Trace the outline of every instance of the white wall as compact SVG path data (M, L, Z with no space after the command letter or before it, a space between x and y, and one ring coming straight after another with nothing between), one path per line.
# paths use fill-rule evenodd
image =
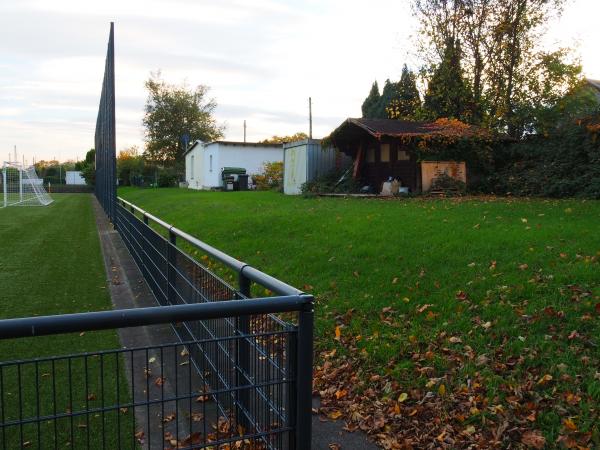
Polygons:
M208 189L222 186L221 171L223 167L238 167L245 168L247 174L252 175L262 172L264 162L270 162L283 161L283 147L275 147L228 144L215 142L206 144L197 144L186 155L185 161L186 167L186 179L189 188L198 189ZM192 154L194 169L192 178Z
M185 155L185 166L186 182L188 183L188 187L194 189L203 189L203 161L204 147L202 143L198 143Z
M283 147L242 146L226 145L220 144L220 160L219 173L222 167L238 167L245 168L247 174L252 175L263 172L263 164L266 162L283 162Z
M67 185L84 185L86 184L85 180L82 176L80 171L66 171L66 173L65 180Z
M222 166L219 161L220 157L220 143L211 143L205 145L203 161L204 166L203 171L203 181L205 189L209 189L212 187L219 187L222 185L221 176L221 168Z

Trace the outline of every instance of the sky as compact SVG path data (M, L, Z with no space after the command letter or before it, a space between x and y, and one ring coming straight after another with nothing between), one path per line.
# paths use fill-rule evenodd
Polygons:
M243 120L247 120L247 141L256 141L275 135L285 135L308 130L308 96L312 97L314 138L326 136L346 118L361 116L360 107L375 79L382 86L386 78L398 80L404 63L415 69L421 62L411 40L416 26L407 0L290 0L286 1L264 0L0 0L0 161L8 158L16 145L19 160L58 159L62 161L83 159L93 144L110 21L115 21L117 151L135 145L143 150L143 128L141 124L146 96L144 81L158 69L168 83L206 84L218 105L215 115L218 122L226 126L226 140L242 140ZM550 26L546 42L549 46L576 46L587 77L600 79L600 59L598 55L600 0L571 0L561 19Z

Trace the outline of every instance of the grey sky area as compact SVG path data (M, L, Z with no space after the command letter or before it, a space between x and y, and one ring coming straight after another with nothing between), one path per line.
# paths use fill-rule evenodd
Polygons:
M411 43L414 26L408 0L356 2L338 0L306 1L236 0L206 1L111 0L105 1L41 0L0 0L0 159L5 159L14 146L27 159L81 159L92 145L110 20L115 22L117 110L117 149L137 145L143 148L143 130L141 123L146 95L143 84L151 72L160 70L164 79L172 83L205 84L211 87L210 95L218 102L217 120L226 126L226 139L242 139L244 119L248 124L248 140L260 140L275 134L282 135L308 130L308 97L313 96L314 137L325 136L345 118L360 115L360 106L373 80L398 79L403 63L416 68L420 63ZM600 36L593 21L600 9L596 0L573 0L563 18L551 31L548 42L578 46L587 76L600 77L600 65L593 49Z

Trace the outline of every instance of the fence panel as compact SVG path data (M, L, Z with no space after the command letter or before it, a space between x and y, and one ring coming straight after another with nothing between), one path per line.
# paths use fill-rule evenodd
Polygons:
M190 347L190 355L196 367L202 372L207 369L216 376L207 377L205 381L211 389L217 392L230 392L229 396L224 395L214 400L223 415L229 410L235 410L237 424L260 434L277 424L295 424L297 404L296 386L285 386L272 380L288 380L296 378L296 356L298 343L295 332L292 338L282 338L285 334L297 329L298 317L286 317L292 321L285 321L274 315L245 315L231 318L223 318L200 321L187 321L174 325L175 332L182 341L211 340L216 343L208 348ZM235 289L178 247L176 238L183 239L185 234L120 198L116 208L116 226L150 286L159 304L165 306L200 303L220 303L249 297L251 279L244 278L243 271L250 269L244 264L228 257L221 259L230 267L242 273L240 290ZM257 387L252 393L242 390L231 390L235 385L252 385ZM301 292L278 281L284 293L297 295ZM205 252L210 247L197 240L184 239L187 244L199 246ZM257 336L253 338L222 341L227 336ZM167 238L152 228L151 223L155 223L162 227ZM310 341L302 343L312 352L312 330ZM310 393L304 402L310 402ZM302 407L310 412L305 403ZM265 281L272 281L269 276Z
M24 448L140 448L195 448L291 449L296 448L295 424L289 412L290 398L285 394L295 391L297 380L291 373L254 359L256 371L243 378L229 378L227 374L241 371L231 354L222 350L240 348L242 343L265 352L262 359L275 361L297 336L299 330L294 327L284 330L266 331L261 329L245 334L225 333L221 336L147 346L0 363L0 440L3 449ZM266 317L270 311L300 311L311 305L311 298L303 296L288 296L255 300L233 301L225 307L211 303L31 318L0 321L0 339L35 335L36 340L47 334L168 323L189 319L192 324L217 320L236 321L235 310L245 315ZM241 410L239 398L252 399ZM288 357L297 358L293 351Z

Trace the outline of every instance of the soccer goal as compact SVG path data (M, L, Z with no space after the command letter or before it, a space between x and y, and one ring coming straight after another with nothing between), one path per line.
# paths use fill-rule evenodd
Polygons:
M26 167L20 163L12 162L4 162L2 169L2 176L0 181L2 185L1 191L3 196L3 200L0 204L0 207L15 206L45 206L50 204L53 200L46 191L43 185L43 180L37 177L34 166Z

